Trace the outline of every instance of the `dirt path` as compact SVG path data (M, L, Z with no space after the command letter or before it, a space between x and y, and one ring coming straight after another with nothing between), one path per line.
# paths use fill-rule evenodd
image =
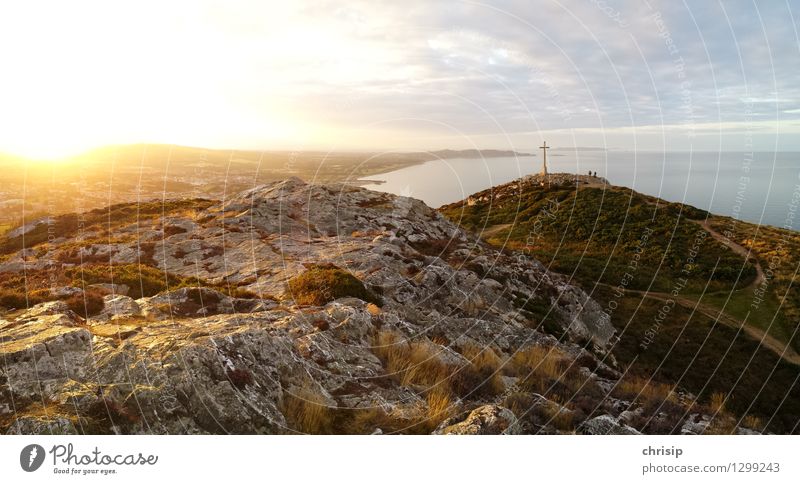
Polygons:
M745 260L754 260L757 275L754 281L746 287L739 290L744 290L753 289L763 283L765 276L759 261L755 256L750 249L744 247L738 244L717 232L712 228L708 219L701 221L691 220L695 223L702 226L711 236L719 242L728 247L735 253L745 258Z
M800 355L787 344L768 334L760 328L747 324L743 321L728 314L713 305L700 302L696 299L687 297L674 297L668 293L648 291L624 290L629 294L635 294L664 301L671 299L682 306L700 313L722 324L744 332L761 343L765 347L772 351L787 362L800 365ZM765 276L760 263L750 250L736 243L719 233L711 227L709 221L691 221L701 226L715 239L746 260L753 260L757 273L756 278L746 287L736 291L745 291L754 289L763 283ZM597 283L609 287L602 283Z
M700 303L695 299L684 297L674 297L670 294L659 292L631 290L625 290L625 294L633 294L663 301L672 300L677 304L700 313L718 322L734 329L741 330L786 361L793 364L800 365L800 355L792 348L759 328L749 325L709 304ZM597 284L607 287L612 286L599 283Z
M482 231L479 236L483 238L491 237L504 230L512 226L514 224L509 223L505 224L500 224L491 226Z
M663 301L672 300L684 307L702 314L724 325L742 331L786 361L793 364L800 365L800 355L791 347L757 327L747 324L743 321L726 313L715 306L687 297L673 297L670 293L648 291L630 290L626 289L624 292ZM708 220L702 221L691 221L701 226L715 239L746 260L753 260L757 274L755 279L748 286L737 291L752 290L763 283L765 276L759 261L750 250L732 241L713 229ZM512 224L500 224L489 227L480 234L482 238L488 238L512 226ZM613 288L609 285L597 282L598 285Z

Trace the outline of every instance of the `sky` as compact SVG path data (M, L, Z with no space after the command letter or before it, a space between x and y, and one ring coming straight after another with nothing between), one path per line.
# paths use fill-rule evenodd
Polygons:
M236 149L407 150L483 148L533 150L544 140L557 147L602 147L610 149L747 151L800 150L800 44L797 27L800 5L789 0L712 2L579 0L572 1L508 0L482 3L467 1L160 1L140 0L135 2L28 0L0 3L0 151L40 158L53 158L108 144L147 142Z

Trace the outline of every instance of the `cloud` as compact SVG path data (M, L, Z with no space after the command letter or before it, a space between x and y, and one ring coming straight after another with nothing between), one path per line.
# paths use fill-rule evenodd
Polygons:
M49 10L38 4L26 10L0 10L0 42L39 42L24 55L4 54L3 64L21 73L13 85L0 86L0 102L19 110L16 119L38 95L24 91L31 82L55 94L47 107L63 125L69 117L57 109L74 111L83 105L89 113L84 129L117 141L133 134L154 141L269 148L336 144L348 148L429 148L418 144L436 138L465 146L472 142L537 146L539 133L620 132L638 127L669 126L669 144L693 145L692 126L701 124L725 130L756 120L769 126L780 137L788 122L800 119L800 51L791 2L743 2L707 3L576 0L531 3L525 0L503 0L485 4L468 1L304 1L179 2L166 7L160 2L143 1L123 9L100 2L71 2L69 8L60 7L58 23L48 23L49 37L38 40L24 32ZM80 100L69 104L58 100L78 91ZM7 125L9 139L24 128ZM58 76L47 77L54 64L63 70ZM152 122L153 116L170 122Z

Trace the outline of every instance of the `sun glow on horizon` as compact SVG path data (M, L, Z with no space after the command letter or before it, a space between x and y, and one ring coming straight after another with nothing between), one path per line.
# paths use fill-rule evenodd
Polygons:
M568 18L518 13L527 23L520 23L512 7L509 12L465 2L443 6L433 2L349 2L338 5L311 1L239 0L223 3L205 0L142 1L124 4L99 0L0 2L0 99L0 152L46 161L67 158L97 147L121 144L152 143L237 149L406 150L484 148L531 150L545 137L555 144L652 149L742 149L742 132L752 133L752 144L763 148L798 149L798 101L790 90L759 82L746 86L753 91L776 92L775 96L744 96L736 78L723 86L704 86L702 81L709 78L705 62L692 62L692 112L687 117L663 39L654 32L647 15L628 26L648 56L645 67L621 45L610 42L617 32L603 23L591 6L571 6L598 36L597 46L610 51L616 61L609 66L573 37L586 37ZM618 84L612 75L620 67L632 72L652 66L652 82L637 84L633 75ZM750 116L744 116L743 101L759 108ZM749 67L748 80L762 70ZM788 72L791 62L779 63Z

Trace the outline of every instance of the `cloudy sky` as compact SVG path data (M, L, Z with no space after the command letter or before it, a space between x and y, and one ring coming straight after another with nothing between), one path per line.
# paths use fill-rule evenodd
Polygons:
M800 150L800 45L797 26L800 6L789 2L707 2L580 0L573 1L511 0L481 3L465 1L172 1L107 2L27 0L0 5L0 150L45 157L110 143L163 142L212 147L271 149L381 149L494 148L532 150L544 139L557 146L599 146L622 149Z

